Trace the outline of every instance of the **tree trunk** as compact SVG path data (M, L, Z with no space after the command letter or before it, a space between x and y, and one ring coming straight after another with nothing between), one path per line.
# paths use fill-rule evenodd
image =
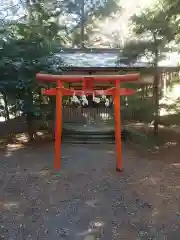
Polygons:
M33 116L31 112L27 112L26 119L28 129L29 141L30 142L32 142L34 139L34 131L33 120Z
M154 81L153 88L154 92L153 90L154 105L155 109L154 114L154 136L158 136L159 126L159 81L158 64L158 48L156 47L155 53L154 70Z
M6 121L9 121L10 119L10 115L8 107L8 101L6 92L4 92L3 95L4 104L5 112L5 117Z
M27 128L29 129L27 129L29 137L29 141L32 142L34 139L34 137L36 134L34 127L34 113L32 108L33 104L33 95L31 91L29 90L28 89L27 101L27 105L26 116Z
M81 0L81 31L80 29L81 33L80 32L81 36L80 38L81 40L80 47L82 48L86 47L84 45L84 33L85 27L84 29L85 18L85 14L84 10L85 0Z

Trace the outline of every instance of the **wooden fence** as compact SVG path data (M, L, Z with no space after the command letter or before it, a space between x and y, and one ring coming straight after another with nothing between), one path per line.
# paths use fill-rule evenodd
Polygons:
M63 107L63 123L81 123L90 122L105 121L113 118L114 114L113 112L113 108L99 107L101 108L90 108L74 107L67 106Z

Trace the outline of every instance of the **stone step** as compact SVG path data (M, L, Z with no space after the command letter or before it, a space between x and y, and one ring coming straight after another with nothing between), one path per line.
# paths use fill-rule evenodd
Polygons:
M70 136L80 138L82 137L83 138L91 137L89 138L106 138L113 137L114 139L114 134L92 134L94 133L90 134L76 133L63 133L62 135L66 137L72 137Z
M114 143L115 141L115 136L114 131L104 132L99 132L95 131L93 132L69 131L64 131L63 129L62 137L62 141L65 143L98 143ZM124 140L128 139L128 133L124 128L121 134L121 139ZM56 136L53 136L54 140L55 139L54 137Z
M75 133L69 134L71 133L65 134L65 132L62 136L62 141L65 143L92 143L96 144L101 143L113 143L115 142L115 138L114 134L105 135L101 134L97 135L97 134L92 135L94 134L89 135L87 134L79 134ZM126 135L122 134L122 140L126 140Z
M114 136L112 135L109 136L105 135L81 135L83 134L79 135L81 134L77 135L79 134L65 135L63 133L62 139L64 140L71 141L75 141L90 142L97 141L95 142L108 141L113 142L114 140Z
M77 139L63 138L62 141L64 143L79 144L98 144L105 143L110 144L114 143L114 140L109 140L105 139L107 140L102 139L96 140L98 139L86 139L88 140Z

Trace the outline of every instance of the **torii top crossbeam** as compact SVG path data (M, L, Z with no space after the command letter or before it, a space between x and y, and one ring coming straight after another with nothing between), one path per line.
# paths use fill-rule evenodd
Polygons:
M139 78L139 74L135 74L117 75L56 75L44 74L38 73L36 76L38 80L46 82L55 82L59 80L60 80L63 82L71 82L69 83L75 82L79 82L88 80L92 80L94 82L112 82L112 83L116 81L125 82L137 81Z

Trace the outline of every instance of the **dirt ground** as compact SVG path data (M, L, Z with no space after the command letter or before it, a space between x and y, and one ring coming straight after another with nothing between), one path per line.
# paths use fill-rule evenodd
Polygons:
M42 143L44 144L25 147L19 144L10 145L0 153L0 239L36 240L54 240L58 239L81 240L93 240L97 239L112 240L118 240L123 239L127 240L144 239L171 240L180 239L180 158L168 161L164 161L160 158L152 161L144 156L140 157L136 151L124 144L123 149L124 173L119 173L115 171L115 156L114 145L62 145L62 169L57 172L53 170L53 147L52 143Z

